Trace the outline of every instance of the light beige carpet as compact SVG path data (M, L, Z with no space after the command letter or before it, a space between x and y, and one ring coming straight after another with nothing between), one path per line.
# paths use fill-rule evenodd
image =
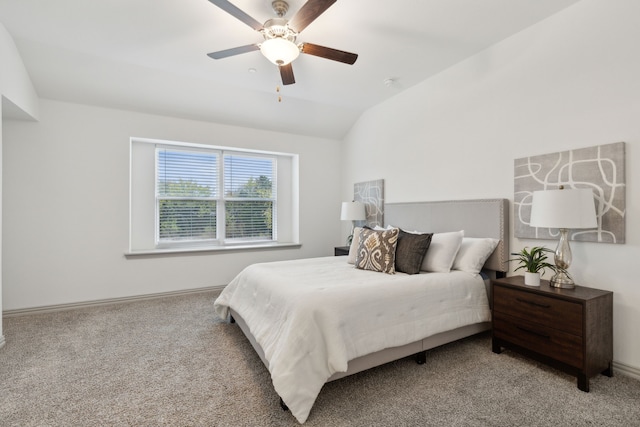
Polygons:
M228 324L217 318L211 309L216 293L209 292L51 313L4 318L4 331L7 343L0 351L0 426L298 426L290 413L281 410L267 371L236 325ZM591 380L591 393L579 392L574 378L509 352L498 355L491 353L489 335L484 334L427 352L426 365L417 365L411 357L325 385L305 426L640 426L640 381L619 374L611 378L599 376Z

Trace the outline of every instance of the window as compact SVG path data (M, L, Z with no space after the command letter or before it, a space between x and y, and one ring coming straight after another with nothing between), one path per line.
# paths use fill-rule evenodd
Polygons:
M275 224L276 202L276 188L274 181L275 159L244 156L235 154L224 154L224 187L225 239L229 241L264 240L275 240L277 228Z
M222 248L291 243L297 243L297 156L283 153L273 153L152 140L131 139L131 217L130 252L161 250L173 248Z
M156 148L156 239L158 244L168 244L180 242L212 241L217 239L217 228L218 160L218 154L165 148Z

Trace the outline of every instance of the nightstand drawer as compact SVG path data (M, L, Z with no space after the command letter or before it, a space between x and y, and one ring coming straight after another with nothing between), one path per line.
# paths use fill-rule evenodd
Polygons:
M575 367L582 370L584 364L581 335L570 334L559 330L497 312L494 312L493 323L493 337L506 340L514 344Z
M582 336L583 317L581 304L536 294L494 285L493 306L494 312L503 313L525 321L534 322L544 327L557 329L575 335Z

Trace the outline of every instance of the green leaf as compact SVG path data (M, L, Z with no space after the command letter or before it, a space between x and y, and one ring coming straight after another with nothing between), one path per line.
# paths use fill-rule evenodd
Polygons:
M545 269L549 269L555 272L557 271L557 267L547 261L548 255L549 253L554 254L555 252L545 247L534 247L529 250L526 246L519 252L512 253L510 254L516 257L507 261L510 262L517 262L520 264L513 270L516 271L523 269L528 272L544 274Z

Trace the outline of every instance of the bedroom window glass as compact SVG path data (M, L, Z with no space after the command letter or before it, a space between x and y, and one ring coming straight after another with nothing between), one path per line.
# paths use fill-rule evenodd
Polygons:
M276 196L275 173L276 159L271 157L234 154L224 154L224 187L225 239L230 242L236 242L260 240L275 240L276 236L275 218L276 208Z
M198 151L156 148L156 209L157 215L156 222L157 240L159 245L175 243L212 241L217 238L216 234L218 186L218 154Z
M298 194L298 156L294 154L253 150L188 143L131 138L130 200L130 228L129 255L171 251L191 251L233 249L299 245Z

